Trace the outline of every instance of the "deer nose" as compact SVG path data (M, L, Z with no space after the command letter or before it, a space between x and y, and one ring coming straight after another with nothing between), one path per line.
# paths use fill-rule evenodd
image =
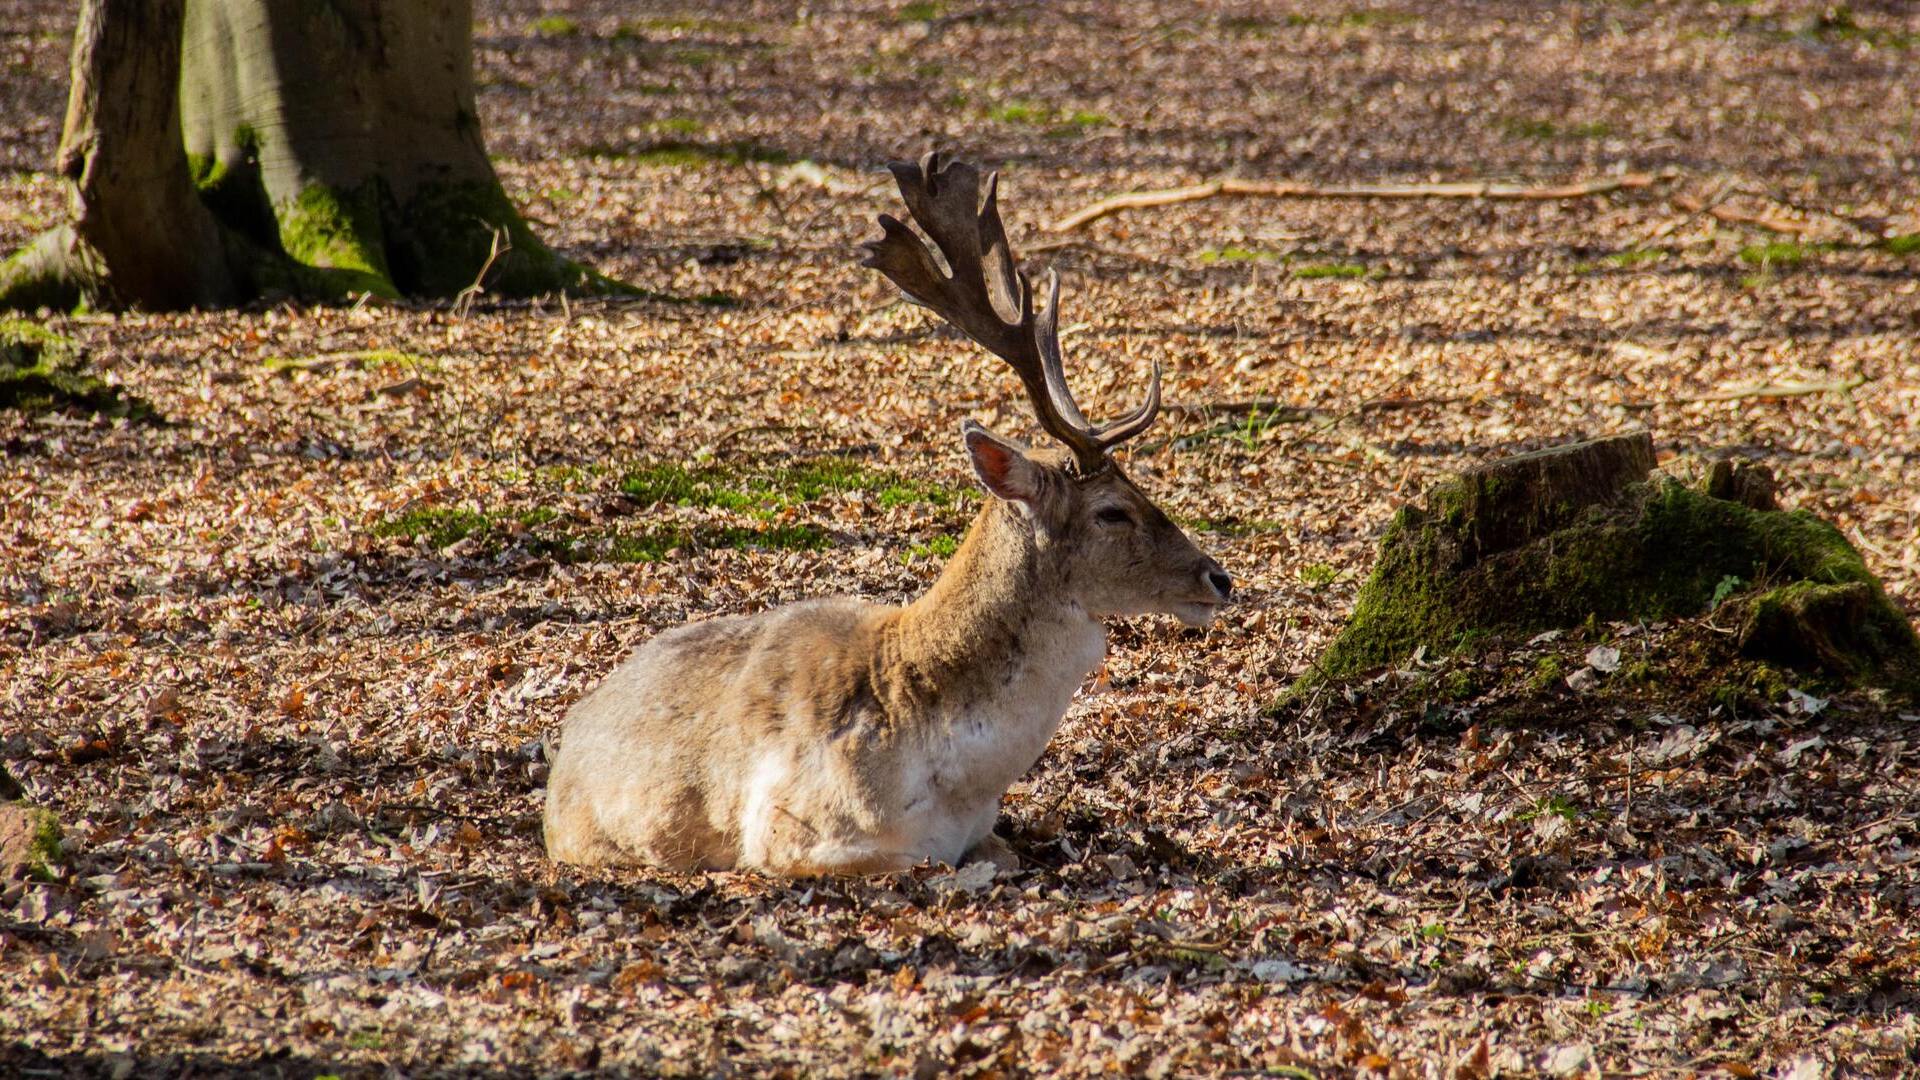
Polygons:
M1216 592L1222 601L1229 599L1232 588L1232 578L1222 569L1215 565L1208 568L1205 575L1206 579Z

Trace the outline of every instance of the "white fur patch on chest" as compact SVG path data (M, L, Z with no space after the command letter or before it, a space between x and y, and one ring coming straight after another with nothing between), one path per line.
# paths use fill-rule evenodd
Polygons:
M991 830L1003 792L1036 762L1058 727L1077 689L1105 654L1105 630L1097 621L1076 614L1069 622L1033 637L1049 646L1026 654L986 696L964 705L928 731L924 757L909 767L901 789L906 797L902 823L934 857L952 862Z

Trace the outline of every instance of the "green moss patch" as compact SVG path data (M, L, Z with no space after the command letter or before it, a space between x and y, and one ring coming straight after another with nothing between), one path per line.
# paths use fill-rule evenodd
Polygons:
M829 545L825 532L808 524L685 527L676 525L638 528L616 527L571 528L558 512L548 508L509 511L448 507L429 507L413 509L378 522L371 531L378 537L416 539L438 549L471 540L471 555L491 558L512 549L561 562L656 562L675 549L698 548L817 550Z
M0 407L31 413L62 411L151 422L159 419L147 402L83 370L79 364L77 349L71 340L23 319L0 319Z
M647 464L628 471L621 479L618 490L643 503L664 502L682 506L710 507L763 515L816 500L830 493L868 492L885 508L917 504L945 506L954 502L960 493L939 485L917 481L841 458L826 458L800 464L739 469L718 465L687 466L668 463Z
M1511 138L1546 141L1551 140L1573 140L1603 138L1615 133L1612 126L1606 122L1596 121L1561 123L1541 118L1510 117L1501 121L1499 127L1504 134Z
M939 534L925 542L912 544L902 557L902 562L909 564L920 559L936 559L943 560L951 557L956 552L960 542L960 538L952 534Z
M212 155L188 154L189 172L200 198L219 219L260 245L270 248L279 244L275 216L264 186L260 166L261 137L250 125L241 125L232 132L230 142Z
M1742 262L1759 267L1764 270L1797 266L1806 260L1816 249L1807 245L1791 242L1770 242L1772 243L1748 245L1740 250L1738 257Z
M350 191L323 184L311 185L277 211L280 246L298 264L311 269L328 290L342 294L363 293L390 298L401 296L388 267L381 219L379 185L370 183Z
M1011 125L1045 127L1049 136L1068 136L1083 131L1112 125L1112 119L1106 114L1091 110L1057 108L1047 104L1028 101L1011 101L990 107L986 114L989 119Z
M1292 276L1302 279L1353 279L1367 276L1369 270L1363 265L1348 263L1328 263L1326 264L1310 264L1293 267L1291 271Z
M734 35L750 33L756 29L754 23L690 14L645 17L622 22L612 35L617 39L642 37L649 33L662 34L676 34L699 33L718 35Z
M1198 260L1204 264L1258 262L1274 261L1280 258L1277 253L1235 245L1224 246L1204 249L1198 253Z
M744 163L789 164L795 159L786 151L751 142L703 143L679 139L668 139L630 148L617 147L606 143L587 144L578 151L581 156L627 161L658 168L695 168L715 164L736 165Z
M62 830L57 816L51 810L22 803L0 803L0 880L19 872L38 880L51 880L55 869L65 858Z
M1904 256L1920 254L1920 233L1891 236L1883 240L1881 245L1886 252L1897 256Z
M1574 273L1585 274L1592 273L1607 267L1624 270L1629 270L1664 259L1669 253L1662 248L1635 248L1609 254L1596 261L1585 261L1576 263L1572 268Z
M962 493L843 458L832 457L792 463L645 464L617 472L604 466L549 465L530 470L510 469L495 478L500 483L532 488L527 506L420 506L384 518L370 528L376 537L414 540L438 550L458 545L460 554L486 559L514 552L564 562L655 562L676 549L818 550L830 545L830 535L821 527L805 520L804 508L832 495L861 494L884 507L944 508L958 503ZM564 511L540 502L554 491L607 493L609 485L631 501L609 521L599 512ZM641 505L719 512L678 516L700 520L672 520L670 511L623 518ZM952 552L953 537L936 537L915 553L943 556Z
M1309 678L1342 677L1403 662L1419 648L1438 656L1486 635L1511 637L1605 620L1648 621L1687 618L1727 605L1716 620L1734 626L1743 652L1756 658L1806 668L1849 684L1873 684L1920 694L1920 640L1840 531L1808 512L1771 509L1764 482L1739 483L1739 473L1718 467L1700 488L1645 469L1652 462L1649 442L1636 480L1624 465L1603 476L1575 454L1557 474L1503 472L1498 463L1437 486L1421 506L1403 508L1388 529L1375 570L1362 588L1351 621Z

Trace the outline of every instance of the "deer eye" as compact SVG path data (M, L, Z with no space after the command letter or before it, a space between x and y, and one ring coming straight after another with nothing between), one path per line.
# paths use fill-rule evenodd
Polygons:
M1106 506L1097 511L1095 515L1097 521L1103 524L1112 525L1134 525L1134 518L1126 509L1116 506Z

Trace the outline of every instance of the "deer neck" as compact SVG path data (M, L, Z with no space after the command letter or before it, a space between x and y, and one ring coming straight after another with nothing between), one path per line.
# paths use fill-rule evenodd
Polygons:
M1031 524L1010 504L991 499L930 591L897 613L882 651L883 677L896 705L913 714L957 712L1000 698L1046 701L1058 697L1062 713L1074 689L1100 661L1105 645L1104 627L1069 597L1062 583L1041 564L1043 555Z

